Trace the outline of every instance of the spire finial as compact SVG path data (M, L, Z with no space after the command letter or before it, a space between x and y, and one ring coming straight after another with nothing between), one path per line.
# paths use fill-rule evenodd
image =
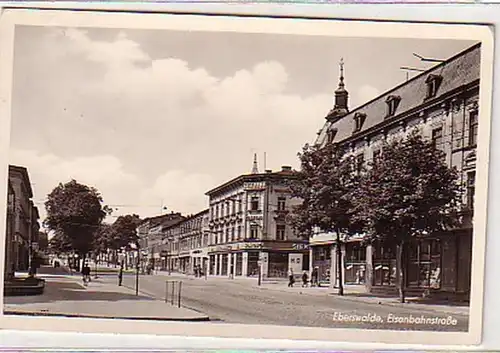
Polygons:
M339 63L340 69L340 80L339 85L340 87L344 87L344 60L345 59L341 58Z
M257 174L259 173L258 169L257 154L258 153L254 153L254 159L253 163L252 174Z

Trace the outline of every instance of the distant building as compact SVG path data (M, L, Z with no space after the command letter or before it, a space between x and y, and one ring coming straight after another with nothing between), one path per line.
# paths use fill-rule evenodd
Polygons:
M450 166L457 167L465 190L463 197L463 226L413 243L408 258L407 289L457 293L468 296L470 289L473 233L472 228L472 215L475 186L475 171L478 125L478 103L480 72L480 44L477 44L356 108L350 111L348 107L348 93L345 87L342 66L339 87L335 93L335 106L327 116L325 124L319 133L316 144L340 143L347 147L361 165L370 160L375 163L381 151L381 143L385 140L404 135L414 127L419 127L425 136L446 153L446 159ZM341 246L345 283L365 283L370 290L396 288L396 253L394 248L383 248L381 244L372 244L365 248L355 239ZM320 267L323 272L337 273L336 266L335 237L331 234L318 233L311 238L311 265ZM334 276L332 284L337 281Z
M167 237L172 245L168 250L170 261L169 270L189 274L194 274L195 266L199 266L203 269L207 268L208 256L209 235L208 230L208 210L204 210L196 214L188 216L180 222L170 227Z
M145 253L146 260L154 269L164 268L166 261L166 254L162 252L163 245L165 242L164 229L183 220L185 217L180 213L171 212L163 215L146 218L140 224L137 229L139 240L139 246L142 252Z
M9 254L6 258L8 271L23 271L28 270L30 259L33 249L33 245L36 241L40 226L38 222L39 217L38 210L32 202L33 194L28 172L25 167L9 165L9 198L8 202L10 207L10 224L8 225L6 247Z
M291 167L284 166L281 171L275 172L269 170L259 174L256 161L252 173L239 176L205 193L209 198L209 218L210 245L208 250L209 262L209 271L210 275L231 276L257 276L260 268L262 277L286 277L288 271L291 267L297 274L309 267L307 245L308 241L298 238L294 233L287 217L291 205L298 201L291 198L287 182L295 177Z

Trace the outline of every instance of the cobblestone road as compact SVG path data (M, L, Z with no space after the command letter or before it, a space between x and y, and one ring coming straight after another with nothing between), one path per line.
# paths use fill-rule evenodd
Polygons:
M255 324L268 324L296 326L380 329L405 330L460 331L468 331L468 321L467 308L450 308L449 312L442 308L435 310L432 305L414 304L386 304L373 300L354 300L337 296L328 289L324 289L324 294L311 295L299 287L293 290L276 290L277 286L287 287L285 283L276 285L272 288L258 287L251 281L239 280L232 281L213 278L203 279L157 275L157 276L140 276L140 288L141 292L160 299L165 299L165 280L182 280L182 305L206 313L212 320L230 323ZM124 277L124 285L134 288L136 280L132 274ZM412 319L418 323L402 323L397 321Z

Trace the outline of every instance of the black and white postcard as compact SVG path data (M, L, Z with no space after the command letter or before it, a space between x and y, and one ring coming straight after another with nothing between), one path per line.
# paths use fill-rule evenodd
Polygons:
M352 21L163 14L24 10L5 10L0 20L0 129L3 201L1 211L3 302L2 328L62 331L97 332L431 344L477 344L481 340L493 59L493 35L487 26L474 25Z

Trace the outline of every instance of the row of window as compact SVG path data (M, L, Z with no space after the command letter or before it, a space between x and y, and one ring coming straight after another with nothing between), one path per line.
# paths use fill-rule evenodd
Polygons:
M211 219L216 219L236 214L236 212L241 213L242 211L242 205L243 201L242 202L241 198L234 200L224 201L220 204L216 204L210 208L211 215ZM248 211L260 211L261 209L260 205L261 201L261 197L256 195L250 196ZM282 196L278 197L277 204L277 211L284 211L286 208L286 197ZM235 205L238 204L238 207Z

